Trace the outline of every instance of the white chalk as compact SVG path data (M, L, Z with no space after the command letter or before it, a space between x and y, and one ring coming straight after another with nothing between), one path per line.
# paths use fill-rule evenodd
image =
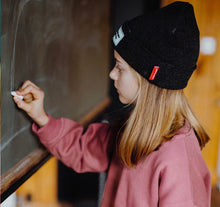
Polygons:
M11 95L17 97L21 99L24 99L24 97L20 95L17 95L15 91L11 91Z

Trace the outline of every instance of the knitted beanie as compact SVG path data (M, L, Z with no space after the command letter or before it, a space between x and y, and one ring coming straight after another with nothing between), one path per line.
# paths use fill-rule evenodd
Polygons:
M162 88L171 89L181 89L185 88L190 77L195 69L199 53L199 30L196 21L193 8L191 4L184 2L175 2L165 7L159 9L151 14L139 16L131 20L125 22L119 29L113 38L114 48L127 63L140 74L150 82Z

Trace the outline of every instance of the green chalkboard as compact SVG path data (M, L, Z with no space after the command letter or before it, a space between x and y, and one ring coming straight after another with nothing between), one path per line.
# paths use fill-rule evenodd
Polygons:
M31 131L31 120L20 110L15 105L9 92L18 89L24 80L31 80L45 91L45 107L47 112L55 117L64 116L73 119L78 119L87 113L107 97L109 61L109 44L110 40L109 27L109 1L98 0L94 1L56 0L1 0L1 17L2 21L1 40L1 151L1 175L7 172L21 160L35 150L41 146L38 140Z

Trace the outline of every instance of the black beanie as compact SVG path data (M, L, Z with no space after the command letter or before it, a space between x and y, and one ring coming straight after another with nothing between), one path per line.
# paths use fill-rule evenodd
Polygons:
M196 64L199 53L199 32L196 21L193 8L191 4L184 2L175 2L167 6L159 9L151 14L139 16L129 21L126 21L119 29L113 38L114 48L126 62L140 74L150 82L162 88L171 89L181 89L185 88L191 75L196 68Z

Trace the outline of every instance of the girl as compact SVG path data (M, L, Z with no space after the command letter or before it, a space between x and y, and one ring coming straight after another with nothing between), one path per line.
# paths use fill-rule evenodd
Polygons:
M116 65L110 73L110 78L114 80L114 84L118 92L120 101L125 104L134 105L133 110L122 129L117 134L113 133L115 125L103 123L95 123L90 125L84 134L83 127L71 120L63 118L55 119L45 112L43 106L44 92L30 81L26 81L17 93L25 97L23 101L14 97L17 106L25 111L34 120L33 130L39 137L41 141L50 151L54 155L64 163L78 172L102 172L108 170L108 174L101 206L106 207L112 206L123 207L210 207L210 175L207 167L201 155L201 150L210 139L192 112L188 104L183 92L191 75L195 68L199 52L199 33L194 14L193 8L189 3L175 2L147 16L140 16L124 23L113 38Z

